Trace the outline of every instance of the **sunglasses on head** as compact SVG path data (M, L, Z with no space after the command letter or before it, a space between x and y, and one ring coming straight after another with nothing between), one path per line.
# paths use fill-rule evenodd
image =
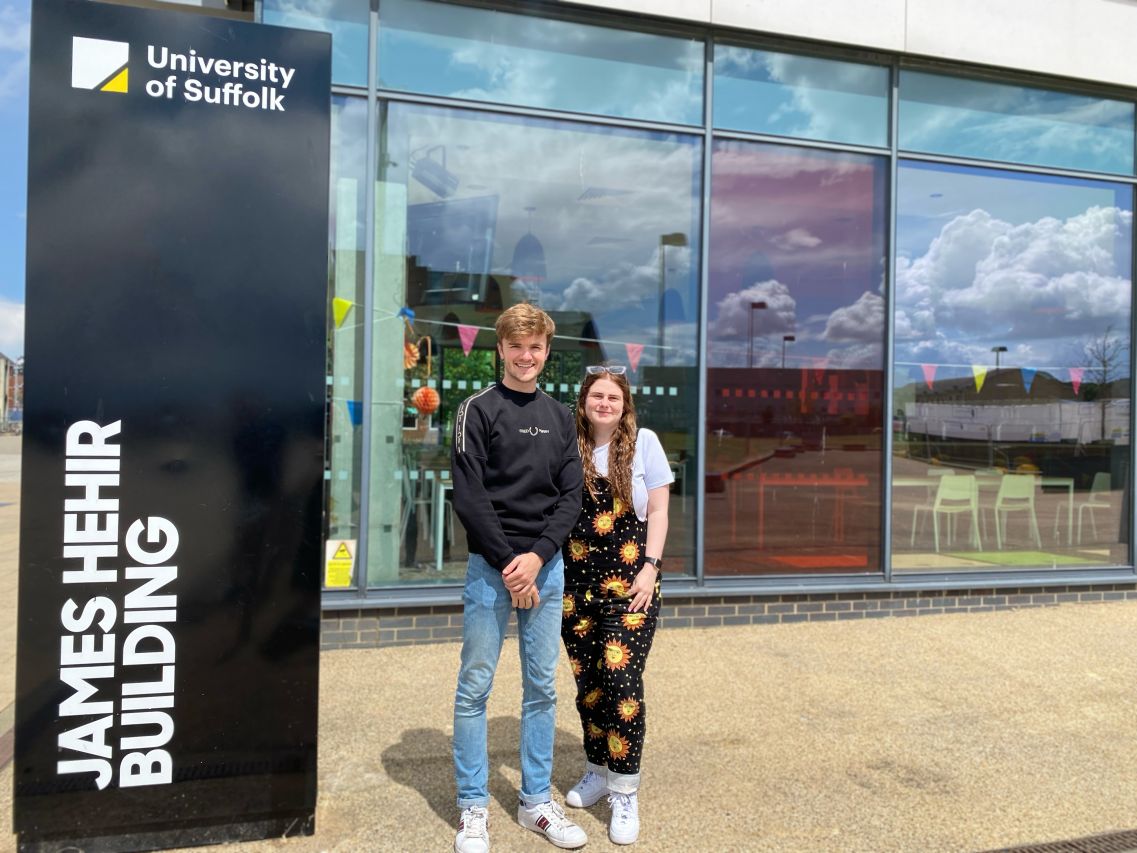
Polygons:
M620 365L607 366L603 365L590 365L586 367L586 374L591 375L607 374L614 375L624 375L627 369L626 366Z

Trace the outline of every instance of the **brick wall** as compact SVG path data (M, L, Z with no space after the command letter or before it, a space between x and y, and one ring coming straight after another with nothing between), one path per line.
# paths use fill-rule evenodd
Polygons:
M913 590L706 597L666 595L661 610L661 628L676 628L920 616L947 613L994 611L1072 603L1137 599L1137 583L1084 586L1061 586L1014 588L979 588L967 590ZM462 620L461 605L449 605L323 612L321 649L357 648L457 641L461 638ZM515 622L509 632L515 633Z

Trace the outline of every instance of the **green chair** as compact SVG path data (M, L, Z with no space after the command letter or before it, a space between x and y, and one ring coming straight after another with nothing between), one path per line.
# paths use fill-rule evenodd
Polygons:
M963 515L970 516L970 540L975 550L982 550L979 528L979 508L977 483L974 475L954 475L940 477L934 500L931 504L919 505L913 508L912 534L910 545L914 546L919 517L922 512L931 512L933 521L934 543L935 551L940 552L940 539L939 518L941 514L948 516L948 542L954 541L956 517Z
M1028 512L1031 530L1036 546L1041 549L1042 545L1035 508L1035 496L1037 489L1037 479L1034 475L1009 474L1002 476L994 505L997 545L999 550L1003 550L1003 542L1006 538L1008 515L1013 512Z
M1098 534L1095 515L1097 510L1107 510L1111 508L1111 492L1112 488L1111 475L1106 472L1097 472L1094 476L1088 498L1075 502L1077 521L1077 541L1080 546L1083 540L1083 527L1084 515L1088 509L1094 541L1097 541ZM1055 535L1058 536L1058 521L1066 504L1065 500L1059 503L1055 519Z

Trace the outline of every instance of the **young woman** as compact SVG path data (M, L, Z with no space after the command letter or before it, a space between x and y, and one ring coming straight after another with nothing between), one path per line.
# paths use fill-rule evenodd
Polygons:
M575 412L585 486L581 514L564 548L565 588L563 603L562 636L577 685L576 701L582 724L586 762L584 777L566 794L568 806L589 807L607 793L611 811L609 837L616 844L632 844L639 836L637 795L646 716L642 676L656 626L660 602L659 579L668 521L668 498L673 476L658 437L648 429L637 429L634 405L623 367L590 366L582 384Z

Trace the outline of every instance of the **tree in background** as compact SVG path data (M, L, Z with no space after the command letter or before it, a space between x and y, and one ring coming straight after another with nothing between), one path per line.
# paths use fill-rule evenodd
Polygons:
M1129 348L1128 337L1115 332L1113 325L1109 323L1100 335L1090 337L1084 340L1080 348L1079 365L1086 368L1081 389L1083 399L1087 401L1098 401L1100 408L1100 439L1107 439L1106 416L1109 401L1113 399L1118 389L1114 387L1115 383L1128 376Z

